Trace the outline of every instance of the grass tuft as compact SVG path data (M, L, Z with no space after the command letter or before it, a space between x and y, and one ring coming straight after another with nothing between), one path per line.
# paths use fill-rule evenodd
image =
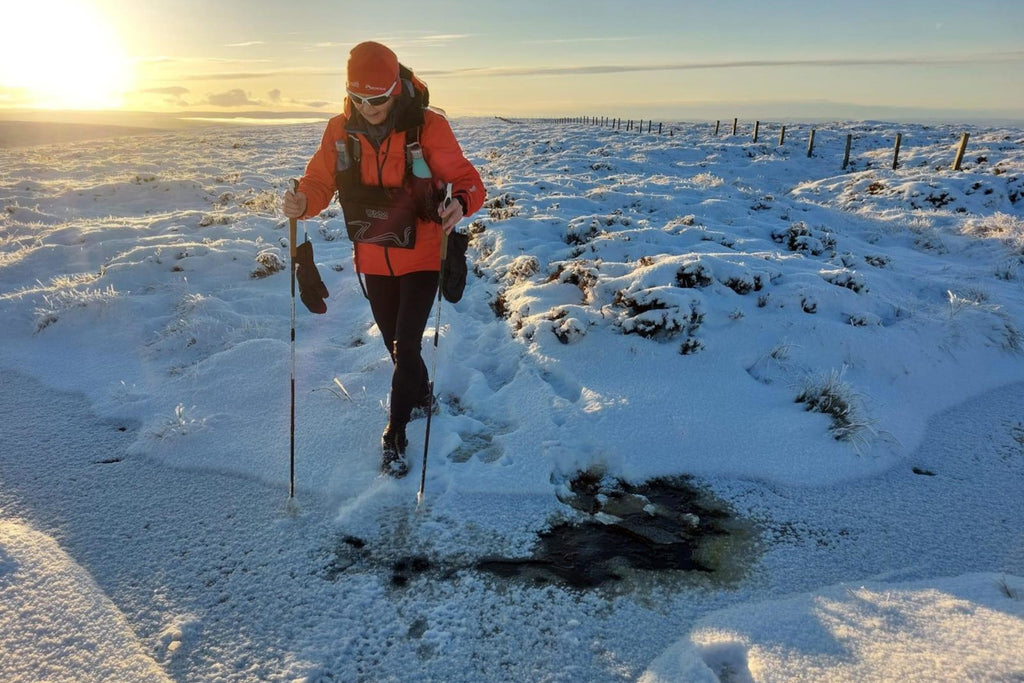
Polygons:
M873 425L873 421L866 416L861 399L849 384L842 379L842 371L831 370L821 376L808 378L804 387L794 401L805 404L806 410L825 414L831 418L830 433L836 440L852 443L858 450L869 442L877 433Z
M1004 595L1010 599L1020 601L1022 597L1019 591L1009 584L1005 575L1000 578L1001 579L997 582L997 586Z

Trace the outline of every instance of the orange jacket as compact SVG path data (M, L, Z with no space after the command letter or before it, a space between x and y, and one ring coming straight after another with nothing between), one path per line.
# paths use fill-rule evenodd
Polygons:
M346 130L349 120L345 113L329 120L318 149L308 163L298 189L307 196L306 218L315 216L328 206L335 193L336 142L346 140L349 134L359 135L362 153L360 170L363 184L400 187L406 174L406 130L394 130L376 149L364 135ZM453 198L462 199L467 217L480 209L486 194L479 173L465 157L446 118L433 110L425 109L420 139L425 159L434 177L453 186ZM415 247L407 249L360 243L355 243L354 258L357 273L375 275L400 275L420 271L438 271L440 267L441 228L438 223L417 219Z

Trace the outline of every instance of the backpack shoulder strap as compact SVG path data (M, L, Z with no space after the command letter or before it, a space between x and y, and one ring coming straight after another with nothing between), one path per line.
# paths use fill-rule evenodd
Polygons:
M357 167L361 159L361 144L357 135L350 133L346 136L346 142L348 149L351 164Z
M420 108L425 108L429 106L429 90L425 82L414 74L411 69L400 63L399 66L399 77L402 82L409 82L412 88L412 92L408 93L417 103Z

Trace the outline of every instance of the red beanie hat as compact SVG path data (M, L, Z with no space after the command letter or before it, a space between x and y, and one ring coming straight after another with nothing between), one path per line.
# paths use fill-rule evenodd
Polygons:
M399 74L399 62L394 52L382 44L370 41L358 44L351 50L347 67L347 79L346 88L351 92L369 97L378 96L387 92L397 81Z

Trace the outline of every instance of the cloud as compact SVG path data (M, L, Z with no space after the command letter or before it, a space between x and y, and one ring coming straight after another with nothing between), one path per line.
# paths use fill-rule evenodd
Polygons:
M281 89L273 89L267 93L269 98L271 102L275 103L279 103L281 100Z
M241 89L233 89L223 93L210 95L207 100L209 104L222 107L230 107L260 105L259 101L250 100L247 93Z
M393 44L395 50L400 56L405 50L416 51L425 48L431 49L436 48L444 48L448 47L453 43L469 36L468 35L456 34L437 34L439 35L423 36L414 38L399 42Z
M242 42L238 43L226 44L225 47L234 48L256 46L265 44L265 41L249 41L247 42Z
M414 38L414 42L450 42L471 37L473 34L433 34Z
M246 59L240 58L198 57L181 57L157 56L137 59L139 63L150 66L179 65L187 65L191 67L195 65L215 65L232 64L236 65L263 64L270 63L275 60L264 58L254 58ZM188 77L197 77L202 78L203 76L194 74Z
M0 85L0 104L16 104L30 99L30 93L28 89L20 87L15 87Z
M173 87L151 88L140 90L141 93L148 94L169 95L167 96L181 97L190 92L188 88L177 86L171 86Z
M649 40L649 37L635 36L617 36L613 37L605 36L599 37L586 37L532 40L522 41L526 44L559 44L599 42L600 43L623 42L637 40Z
M343 71L338 68L298 68L291 69L256 71L227 72L200 74L192 74L180 76L180 80L192 81L245 80L285 76L289 77L298 76L327 76L335 78L341 77Z
M177 86L172 86L168 87L148 88L136 92L141 95L153 95L162 97L164 104L178 106L188 106L189 102L184 97L191 92L188 88Z
M1001 53L971 54L947 57L895 57L783 60L743 60L718 62L614 65L587 65L556 67L490 67L447 70L422 70L421 75L457 76L472 77L589 75L639 72L771 67L844 67L867 66L955 66L969 64L1002 63L1024 61L1024 51L1009 51Z
M425 48L435 48L446 47L455 42L472 37L476 34L452 33L425 33L414 31L399 31L389 35L376 36L374 39L390 47L398 54L400 59L406 50L417 50ZM352 48L355 43L340 44L339 47Z

